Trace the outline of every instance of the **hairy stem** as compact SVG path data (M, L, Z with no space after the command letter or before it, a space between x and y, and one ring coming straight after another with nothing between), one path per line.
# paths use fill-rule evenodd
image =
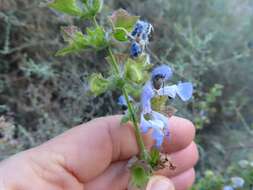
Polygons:
M138 126L138 124L136 116L134 112L134 110L131 102L130 102L128 93L125 87L123 85L122 91L127 103L128 110L131 116L131 120L132 120L134 126L137 143L139 147L140 151L140 158L144 160L147 160L148 158L148 154L143 141L140 130ZM111 47L108 48L109 54L109 55L112 61L111 62L112 66L114 69L116 74L120 75L120 71L115 57L113 53L112 52Z

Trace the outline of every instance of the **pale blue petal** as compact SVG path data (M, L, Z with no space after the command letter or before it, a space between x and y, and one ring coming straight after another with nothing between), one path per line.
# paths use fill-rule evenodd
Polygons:
M154 92L152 88L151 82L149 82L144 86L141 96L141 104L142 110L144 114L147 113L153 112L152 111L151 104L151 100L154 96Z
M188 82L184 82L186 83L180 83L176 86L178 87L177 89L177 93L180 98L184 101L188 101L192 96L193 92L193 87L192 83Z
M140 127L142 133L147 133L148 131L148 129L152 128L152 124L148 121L145 119L143 114L141 114L141 118Z
M158 95L163 96L168 96L172 98L175 98L177 93L178 88L177 85L172 85L170 86L166 86L158 90Z
M168 118L162 114L158 112L154 111L153 110L152 115L155 120L159 120L163 122L164 128L168 126Z
M118 99L118 103L117 101L118 105L123 106L127 106L127 102L124 96L122 94ZM130 96L128 96L129 100L132 101L133 101L133 98Z
M169 142L170 138L169 140L170 135L169 126L169 121L168 117L164 116L164 115L154 111L153 110L152 114L154 118L163 122L163 136L166 137L166 138Z
M224 185L223 190L234 190L234 188L230 186L225 186Z
M163 76L165 80L169 80L172 76L173 72L172 74L172 69L167 65L163 65L159 66L153 69L151 77L152 77L152 81L157 75L159 75Z
M243 187L245 182L243 178L239 177L235 176L237 177L233 177L231 178L232 184L232 186L235 188L239 188Z
M140 128L142 133L147 133L149 129L153 128L152 137L156 142L156 146L158 149L161 145L164 139L165 135L167 136L169 132L168 129L168 118L158 112L152 111L151 114L152 119L148 120L147 121L144 117L144 115L142 112L141 117Z

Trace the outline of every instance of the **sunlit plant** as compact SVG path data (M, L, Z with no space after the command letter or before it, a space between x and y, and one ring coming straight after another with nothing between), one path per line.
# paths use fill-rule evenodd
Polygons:
M89 91L98 96L109 90L114 90L121 91L122 95L118 100L118 104L125 109L122 119L122 126L128 122L132 123L135 131L136 138L139 148L139 153L137 157L132 158L129 162L129 168L132 174L131 180L131 184L141 188L145 186L150 176L157 170L165 167L176 168L170 161L168 157L161 154L161 146L165 140L170 141L169 117L173 115L176 109L168 105L170 100L178 97L185 102L191 98L193 90L191 82L180 82L177 84L169 85L168 83L172 76L173 72L169 65L162 64L156 65L152 64L150 57L146 50L154 30L153 26L149 22L141 20L139 16L135 16L122 9L113 12L108 18L109 27L105 27L99 24L96 18L97 14L101 12L103 5L103 0L55 0L48 3L49 7L59 12L91 21L91 26L87 27L85 32L75 26L62 27L63 36L68 45L57 52L58 57L87 50L93 50L98 51L102 50L106 51L108 56L105 58L109 64L108 73L91 73L89 80ZM146 133L150 131L155 143L151 149L147 149L144 144L142 137L142 133ZM125 46L124 50L118 46Z

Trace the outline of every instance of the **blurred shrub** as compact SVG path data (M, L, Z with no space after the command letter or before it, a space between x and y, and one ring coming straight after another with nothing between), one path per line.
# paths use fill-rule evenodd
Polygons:
M216 174L212 171L209 170L205 172L204 177L200 180L193 186L191 190L222 190L222 189L224 185L224 180L222 176Z
M192 188L192 190L229 190L227 189L236 190L251 190L253 187L253 162L249 160L241 160L237 163L235 163L228 167L227 170L222 172L222 174L208 170L205 173L203 178L199 180L198 181Z

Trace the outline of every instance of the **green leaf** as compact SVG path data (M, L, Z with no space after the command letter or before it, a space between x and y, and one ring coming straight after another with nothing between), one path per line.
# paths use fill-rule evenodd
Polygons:
M82 16L83 12L82 11L78 6L76 0L54 0L53 2L48 4L49 7L55 9L57 11L74 16Z
M120 89L121 90L125 84L125 80L120 77L116 77L118 78L114 78L114 80L112 82L116 88Z
M115 39L119 40L120 41L127 41L127 36L126 32L131 32L133 29L135 25L139 18L139 16L134 16L129 14L126 10L122 9L118 9L120 10L115 11L109 18L113 25L114 31L114 35Z
M103 5L103 0L88 0L87 3L88 9L89 7L89 13L90 11L91 15L95 16L97 13L101 12Z
M139 99L140 95L141 95L143 86L140 84L140 85L138 84L126 83L125 86L126 89L130 96L131 95L133 98L138 99Z
M105 79L102 75L97 73L93 73L91 76L89 81L90 91L96 95L97 96L103 93L107 90L108 90L109 86L109 83L107 79Z
M87 40L81 31L79 31L77 27L73 26L68 26L70 27L63 27L62 29L63 33L63 37L66 42L68 42L68 46L60 50L55 54L58 56L63 56L70 53L75 53L80 51L88 47L89 44Z
M126 35L126 30L122 29L124 28L116 27L114 31L113 35L116 40L121 41L123 42L128 40L127 33Z
M147 72L145 70L145 65L143 63L139 63L134 60L129 58L126 63L125 66L125 78L130 81L132 81L138 84L144 83L146 80Z
M150 175L150 171L149 173L142 165L138 164L134 165L131 169L131 175L132 173L131 177L132 183L137 187L144 187L147 183L149 179Z
M105 33L101 27L92 28L88 28L87 30L87 34L85 35L80 31L79 31L77 27L73 26L68 26L70 27L64 27L62 31L63 31L63 37L66 42L68 42L68 46L60 50L55 54L58 56L63 56L70 53L77 53L83 50L92 48L96 50L98 50L102 49L106 47L108 43L105 37Z
M83 18L92 18L98 14L99 13L100 13L103 7L103 0L83 0L84 6L84 8L85 12L84 10Z
M122 117L121 122L121 124L125 124L129 122L131 119L131 117L129 113L128 112Z
M93 28L88 28L87 31L87 35L85 37L89 45L90 46L96 49L97 50L103 49L104 48L108 45L107 41L105 37L105 33L103 29L104 28L97 26L99 27Z
M152 148L150 152L150 161L149 162L152 167L152 168L156 167L160 158L160 151L156 148Z

